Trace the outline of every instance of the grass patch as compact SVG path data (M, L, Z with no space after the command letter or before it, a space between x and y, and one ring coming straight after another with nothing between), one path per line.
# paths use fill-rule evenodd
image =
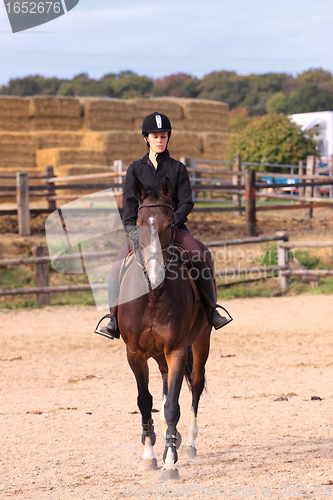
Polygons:
M320 262L320 257L316 256L310 256L309 251L301 250L296 250L295 253L295 257L301 265L303 265L307 269L312 270L317 269Z

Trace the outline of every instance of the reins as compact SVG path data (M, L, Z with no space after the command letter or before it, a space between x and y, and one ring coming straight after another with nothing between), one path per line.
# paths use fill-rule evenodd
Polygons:
M140 247L146 251L149 256L147 261L144 260L140 250L139 255L141 262L135 257L136 263L142 268L148 284L150 291L152 290L151 284L149 278L147 270L148 263L152 260L156 260L161 267L165 273L174 258L173 252L169 250L174 248L175 232L175 225L173 222L172 230L171 241L169 245L161 250L162 253L166 251L168 252L168 256L165 263L160 262L156 255L156 252L151 252L140 240ZM170 204L162 203L152 203L150 204L143 204L138 207L138 211L143 208L163 207L168 208L174 211L174 207Z

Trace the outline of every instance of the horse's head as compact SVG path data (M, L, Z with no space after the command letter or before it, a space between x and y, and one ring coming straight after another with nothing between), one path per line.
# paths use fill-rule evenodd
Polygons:
M135 179L133 189L135 195L139 203L137 224L140 229L140 239L143 250L143 259L145 263L145 269L148 275L151 287L155 288L163 282L165 274L165 263L167 259L168 251L173 239L173 208L171 203L172 189L170 180L167 177L162 184L160 192L152 189L146 189L138 179Z

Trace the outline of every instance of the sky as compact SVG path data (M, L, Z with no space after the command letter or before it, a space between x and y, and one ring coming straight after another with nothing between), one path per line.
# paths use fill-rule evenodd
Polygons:
M212 71L233 70L240 74L275 72L286 72L294 75L310 68L320 67L333 72L333 36L332 21L333 5L332 0L241 0L166 0L162 1L140 0L80 0L77 6L62 16L41 26L17 33L12 33L5 6L6 0L0 3L0 84L6 84L10 78L38 74L49 77L71 78L84 71L94 78L100 78L105 74L128 70L154 78L181 72L201 78Z

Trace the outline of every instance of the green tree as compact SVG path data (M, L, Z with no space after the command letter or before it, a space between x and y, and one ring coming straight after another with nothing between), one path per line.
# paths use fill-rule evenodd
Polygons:
M58 95L65 96L89 96L98 97L104 94L98 81L89 77L88 73L82 73L77 75L71 80L67 80L63 82L58 91Z
M289 120L288 116L280 115L267 115L263 117L257 117L246 126L243 131L234 137L230 142L228 146L228 158L231 159L235 153L240 153L243 161L259 163L288 164L297 165L299 160L303 160L309 155L317 154L317 147L315 141L304 132L300 126ZM255 167L258 171L263 171L265 167Z
M140 76L136 74L131 72L131 74L127 74L119 78L117 77L111 84L114 92L114 96L118 98L127 98L140 97L149 95L152 90L153 86L153 81L149 78L145 76Z
M287 107L287 99L283 92L279 92L275 94L266 102L266 110L268 114L277 114L286 113Z
M331 81L333 80L333 76L331 72L323 69L321 68L312 68L310 69L305 71L300 74L297 75L299 79L303 80L305 82L318 84L324 82Z
M314 83L306 83L296 92L291 95L288 101L287 109L290 114L312 112L318 111L333 110L333 94L325 90L320 89L318 85Z
M256 75L249 75L249 88L244 103L249 107L251 116L264 115L266 112L266 108L267 102L274 94L282 91L283 85L290 77L287 73L267 73L266 74Z
M217 71L205 75L198 87L199 93L198 97L201 99L215 100L224 102L228 104L230 109L233 109L243 105L249 88L249 81L248 77L238 76L236 72L232 71Z
M25 97L30 96L37 95L42 93L42 88L40 82L37 78L42 78L37 75L35 76L29 76L22 78L9 79L8 85L4 85L0 87L0 95L8 95Z

